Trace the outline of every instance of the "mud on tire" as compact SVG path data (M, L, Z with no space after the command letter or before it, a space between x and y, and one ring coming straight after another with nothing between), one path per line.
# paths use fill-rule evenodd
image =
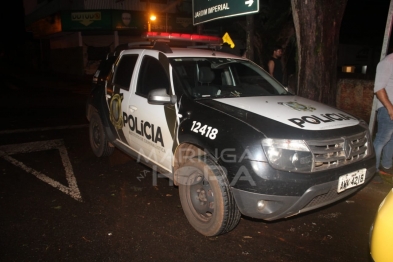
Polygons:
M214 236L226 233L235 228L239 221L241 216L229 187L229 183L223 170L215 162L208 158L202 159L196 157L190 159L179 168L179 190L180 198L183 210L189 222L197 231L206 236Z

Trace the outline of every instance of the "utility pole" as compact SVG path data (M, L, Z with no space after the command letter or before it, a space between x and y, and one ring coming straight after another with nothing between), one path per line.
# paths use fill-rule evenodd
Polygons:
M246 57L252 61L254 61L254 50L253 46L254 38L254 18L253 14L251 14L246 16L246 28L247 32L246 39Z
M151 32L151 28L150 17L150 5L149 0L146 0L146 5L147 21L147 31L150 32Z

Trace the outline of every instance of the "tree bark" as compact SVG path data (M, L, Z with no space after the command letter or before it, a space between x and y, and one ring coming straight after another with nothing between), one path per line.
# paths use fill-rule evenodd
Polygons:
M335 106L337 87L337 59L339 40L339 33L343 16L347 2L347 0L291 0L292 9L297 41L298 56L297 83L297 95L304 97L330 105Z

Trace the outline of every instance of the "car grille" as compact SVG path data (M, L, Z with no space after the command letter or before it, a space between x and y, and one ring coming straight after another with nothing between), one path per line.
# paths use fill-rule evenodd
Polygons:
M367 131L360 133L355 135L337 138L336 139L318 140L308 140L306 141L313 155L314 161L312 171L318 171L330 169L350 164L361 160L367 156L369 152L369 140Z

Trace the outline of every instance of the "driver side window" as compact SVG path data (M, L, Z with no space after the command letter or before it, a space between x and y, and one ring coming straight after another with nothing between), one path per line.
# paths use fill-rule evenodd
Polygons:
M161 88L165 88L169 93L170 87L170 82L166 73L163 67L157 59L153 57L147 55L143 58L138 78L138 81L136 90L136 94L146 97L151 90Z

